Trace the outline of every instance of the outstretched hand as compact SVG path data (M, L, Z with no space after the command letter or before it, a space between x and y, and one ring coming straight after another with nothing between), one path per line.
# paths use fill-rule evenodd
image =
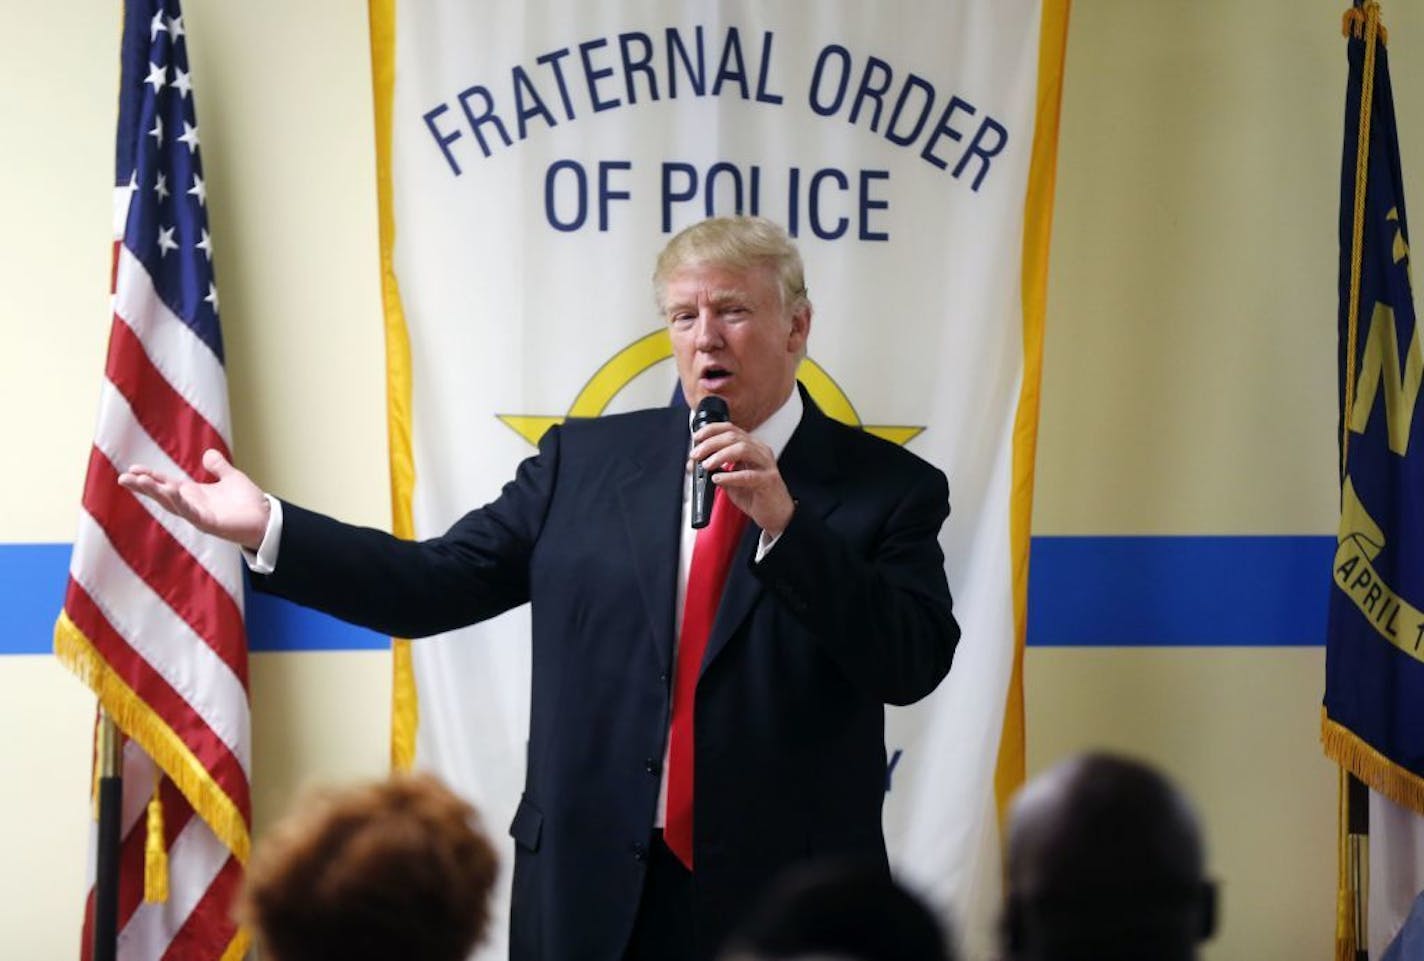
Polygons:
M255 550L260 546L268 523L270 507L261 490L243 472L233 467L218 450L209 449L203 454L202 465L218 479L209 483L198 483L184 477L173 478L137 464L119 475L118 482L127 489L151 499L173 514L186 520L202 531Z

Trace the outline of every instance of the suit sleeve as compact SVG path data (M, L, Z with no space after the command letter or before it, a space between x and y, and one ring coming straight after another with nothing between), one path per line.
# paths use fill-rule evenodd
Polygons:
M774 547L754 569L767 587L823 646L853 684L866 689L888 704L910 704L929 694L948 672L961 631L954 617L937 535L949 512L947 481L939 470L927 469L895 504L874 539L869 556L854 549L823 520L799 509Z
M559 428L547 432L536 455L524 461L497 500L465 515L442 536L419 542L403 540L381 531L349 525L286 502L278 563L272 574L252 576L256 588L371 629L401 637L419 637L451 630L492 617L529 600L529 561L552 499L559 462Z

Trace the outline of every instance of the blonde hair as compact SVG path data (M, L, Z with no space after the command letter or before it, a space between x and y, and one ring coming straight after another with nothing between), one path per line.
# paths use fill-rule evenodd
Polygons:
M780 225L763 217L740 216L710 218L684 229L669 241L658 257L652 279L658 310L664 309L666 288L672 274L683 267L697 262L737 268L770 267L778 276L783 310L794 311L810 305L805 285L803 263L793 240Z

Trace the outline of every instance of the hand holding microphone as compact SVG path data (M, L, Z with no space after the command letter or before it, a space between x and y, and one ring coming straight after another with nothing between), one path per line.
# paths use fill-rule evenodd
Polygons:
M691 455L693 472L691 498L691 528L700 529L709 523L717 487L766 534L776 536L786 529L796 505L780 473L773 450L730 421L727 405L721 397L707 396L699 403L692 420L693 444Z
M710 471L699 461L694 464L692 491L691 528L700 530L710 522L716 487L712 480L715 470ZM717 396L707 396L699 404L693 416L691 427L693 435L708 424L728 422L729 411L725 400Z

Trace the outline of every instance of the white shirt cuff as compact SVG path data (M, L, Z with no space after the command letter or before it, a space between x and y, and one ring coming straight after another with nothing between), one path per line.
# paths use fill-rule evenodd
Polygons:
M771 550L782 534L769 535L765 530L761 531L754 560L755 563L760 563Z
M242 553L250 570L258 574L270 574L274 572L277 560L283 521L281 502L268 494L263 494L269 506L269 520L261 543L255 553L244 547Z

